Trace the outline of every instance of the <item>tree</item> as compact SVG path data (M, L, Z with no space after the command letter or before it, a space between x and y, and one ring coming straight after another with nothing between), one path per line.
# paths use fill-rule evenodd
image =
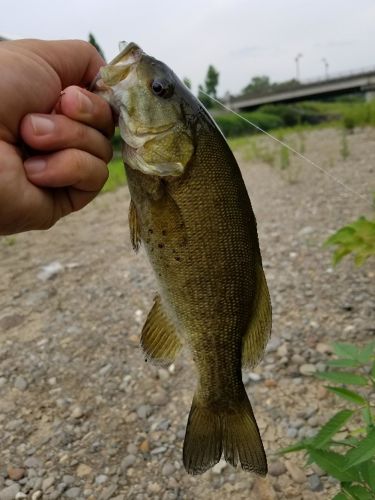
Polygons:
M217 97L216 91L219 80L219 72L211 65L209 65L205 81L205 92L215 98Z
M92 44L103 58L104 60L105 58L104 53L99 45L96 40L93 34L91 33L89 33L89 38L88 40L90 44Z
M271 90L273 85L272 85L269 77L265 75L261 75L259 76L254 76L251 80L251 81L242 91L242 93L246 94L247 93L265 93L270 90Z
M184 77L183 80L183 82L187 88L188 87L190 90L191 88L191 81L188 77Z

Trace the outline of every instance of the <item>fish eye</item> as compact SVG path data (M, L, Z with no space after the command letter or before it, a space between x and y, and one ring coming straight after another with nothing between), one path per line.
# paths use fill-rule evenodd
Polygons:
M168 82L161 80L153 80L151 83L151 87L152 91L156 96L164 98L168 98L172 96L173 94L174 89L173 85L169 82Z

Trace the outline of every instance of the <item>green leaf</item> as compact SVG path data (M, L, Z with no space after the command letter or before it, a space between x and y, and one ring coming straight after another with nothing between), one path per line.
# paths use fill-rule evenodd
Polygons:
M370 363L371 359L375 354L375 342L371 342L359 350L357 357L358 361L359 361L363 364Z
M314 448L323 448L330 440L343 426L352 416L354 412L350 410L342 410L335 414L320 430L316 436L312 439L311 446Z
M351 468L345 469L346 463L345 457L339 454L332 451L324 450L313 449L309 449L309 453L315 463L330 475L342 482L348 482L355 481L359 480L359 474L357 470Z
M369 485L371 489L375 492L375 461L373 460L368 460L360 465L360 471L365 482Z
M358 385L362 386L367 385L368 381L365 377L353 373L345 372L333 371L328 372L322 372L314 374L318 378L323 379L342 384L349 384Z
M369 426L373 425L373 418L370 407L368 406L366 406L362 411L362 417L367 427L371 427Z
M340 491L339 493L334 496L332 500L348 500L348 498L345 494Z
M333 343L332 346L334 353L338 356L344 358L349 358L355 360L357 360L358 353L358 349L355 345L347 343Z
M360 441L357 448L349 450L345 456L346 462L345 469L349 469L354 466L366 461L375 456L375 429L372 429L369 433L364 439Z
M351 402L356 403L354 404L366 405L367 403L366 399L356 392L343 388L334 387L330 386L326 386L327 389L336 394L342 398Z
M300 451L305 449L307 450L310 445L312 440L308 439L309 440L303 440L293 445L289 446L277 451L278 454L285 454L293 452Z
M371 376L374 380L375 378L375 360L372 366L371 375Z
M358 361L351 359L336 359L334 360L330 360L326 363L330 366L347 368L345 367L358 367L360 363Z
M374 497L371 494L367 489L359 485L346 485L342 487L342 490L356 500L373 500Z

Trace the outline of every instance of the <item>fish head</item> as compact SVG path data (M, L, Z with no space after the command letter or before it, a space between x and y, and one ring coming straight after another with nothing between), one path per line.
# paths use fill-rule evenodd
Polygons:
M201 105L168 66L146 54L134 42L123 46L119 55L110 63L102 68L96 80L94 90L105 98L118 115L120 132L124 145L124 159L129 166L150 175L165 176L180 176L185 170L194 152L194 130Z

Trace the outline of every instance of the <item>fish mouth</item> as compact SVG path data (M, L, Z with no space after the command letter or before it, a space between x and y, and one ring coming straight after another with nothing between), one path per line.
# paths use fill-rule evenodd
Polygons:
M128 43L124 42L120 42L120 53L110 62L106 65L101 67L97 75L92 82L89 88L90 92L95 90L104 91L109 90L111 86L108 82L113 74L114 68L116 68L124 73L129 72L132 66L140 61L141 58L144 53L140 47L136 43L132 42Z

